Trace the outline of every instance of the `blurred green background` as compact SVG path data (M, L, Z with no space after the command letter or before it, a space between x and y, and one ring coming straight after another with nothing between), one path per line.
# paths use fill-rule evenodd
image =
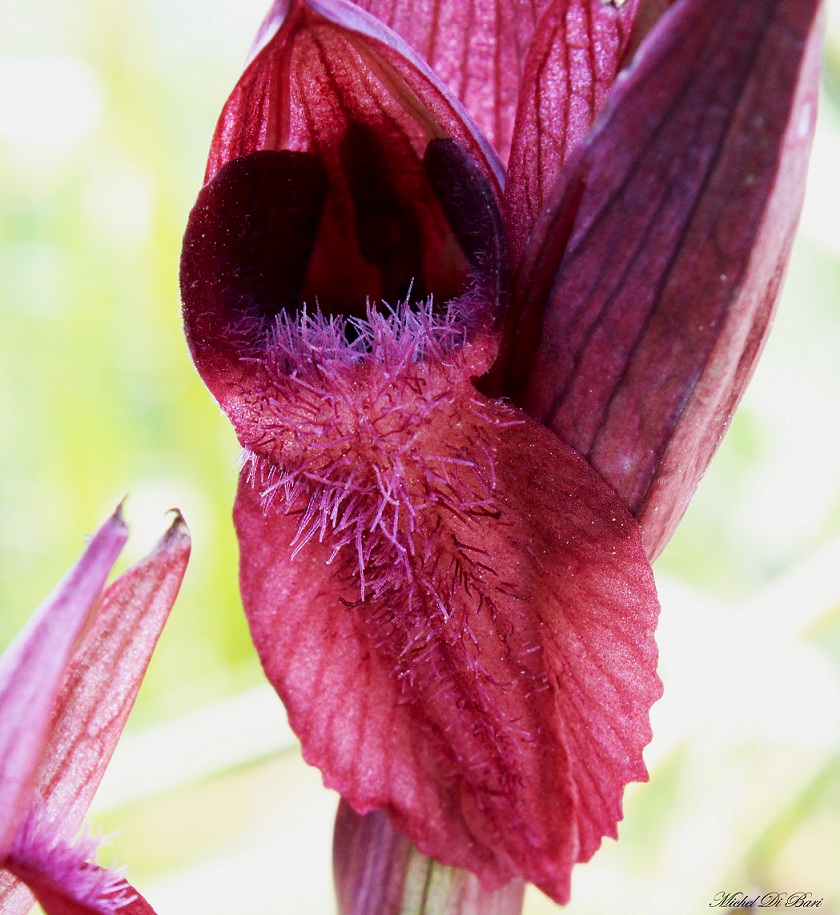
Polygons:
M132 536L125 562L140 557L166 527L165 510L180 506L193 530L195 553L181 594L97 808L105 830L121 829L113 853L162 915L305 915L330 912L329 835L334 798L300 759L277 703L263 686L236 590L236 554L230 516L239 446L191 367L180 327L177 272L181 232L197 192L215 119L237 76L264 9L263 0L27 0L4 0L0 40L0 647L5 645L83 547L83 540L127 491ZM803 226L774 334L748 397L676 537L657 565L663 605L661 670L667 695L655 709L650 784L630 788L620 837L575 875L571 915L643 915L706 911L717 891L805 891L825 900L819 910L840 912L840 194L840 0L831 0L825 94ZM532 914L555 909L535 892L527 903Z

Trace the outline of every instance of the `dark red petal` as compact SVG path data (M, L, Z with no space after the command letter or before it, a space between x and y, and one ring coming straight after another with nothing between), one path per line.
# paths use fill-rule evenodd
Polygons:
M292 149L321 148L343 130L348 118L384 130L389 117L395 120L387 126L392 131L404 131L416 150L433 136L449 136L459 141L479 162L490 180L502 181L502 168L494 151L467 112L423 59L383 20L366 13L359 5L343 0L281 0L271 10L257 40L257 52L228 100L217 126L205 176L208 180L227 161L260 149Z
M567 174L533 236L519 277L505 384L497 385L590 461L641 521L649 555L655 555L669 538L721 438L754 367L770 325L799 212L815 115L819 55L818 0L684 0L663 17L639 53L636 65L616 90L608 113Z
M407 3L396 0L361 0L359 5L397 33L423 58L471 113L481 129L505 159L509 148L524 60L539 12L547 0L474 0L467 6L454 0L423 0ZM276 0L263 28L258 44L263 43L285 17L289 5L287 0Z
M295 311L304 304L332 315L364 317L368 301L398 304L410 293L415 300L432 294L437 307L462 293L481 269L498 271L485 284L496 289L507 258L477 262L475 232L495 233L477 241L479 250L504 249L499 216L464 222L463 215L499 207L501 172L494 155L450 93L398 37L360 9L339 0L308 4L295 0L240 81L221 115L211 151L206 185L190 218L184 244L181 279L186 330L196 364L215 396L231 413L231 389L240 390L254 368L250 359L261 350L280 310ZM499 303L490 296L483 310L495 313Z
M385 811L380 810L360 816L342 799L339 804L334 833L333 860L339 915L401 915L407 911L440 915L521 915L524 890L522 881L514 881L495 891L486 890L471 872L446 867L421 854L411 844L407 837L393 828Z
M486 180L475 162L460 144L451 139L435 139L429 143L424 158L424 168L429 181L468 263L473 281L482 283L493 301L500 302L506 298L508 281L508 254L505 229L494 189Z
M0 660L0 843L0 862L9 851L31 800L43 754L50 738L51 716L55 702L79 636L94 609L112 567L126 540L127 531L119 508L96 534L79 560L41 606Z
M657 22L677 0L639 0L634 24L630 42L625 54L625 63L627 63Z
M541 17L526 59L511 151L506 188L507 218L513 264L519 259L536 218L543 208L571 151L587 134L596 116L602 109L625 57L633 29L639 1L632 0L618 6L599 0L553 0Z
M267 674L285 702L306 757L360 814L382 807L420 851L444 863L475 871L490 889L518 876L535 883L557 900L566 900L572 863L590 857L604 835L615 835L624 784L647 777L640 753L650 738L648 710L660 693L653 636L658 604L637 527L623 506L583 460L542 427L508 406L453 394L450 412L430 421L410 461L403 486L416 494L395 509L395 483L384 493L358 489L370 468L355 463L341 492L356 493L329 510L305 500L288 516L243 475L234 514L241 548L241 589L253 636ZM353 526L353 512L376 517L366 534ZM337 542L340 530L357 530L357 534Z
M202 190L188 222L181 260L181 287L186 334L194 362L207 386L225 409L233 410L243 390L253 386L273 316L283 308L295 306L299 298L322 215L326 182L321 164L310 153L266 150L236 159L224 166Z
M54 709L51 735L39 771L37 789L43 801L43 818L69 841L75 837L124 727L159 636L180 587L190 551L190 537L184 521L178 516L164 537L147 557L120 576L106 591L97 614L72 659Z

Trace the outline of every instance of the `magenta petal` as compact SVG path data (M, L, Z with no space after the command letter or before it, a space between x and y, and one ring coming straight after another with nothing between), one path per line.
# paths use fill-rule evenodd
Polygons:
M637 64L616 89L607 114L557 190L529 245L516 293L519 304L505 391L590 461L641 521L649 554L654 556L668 539L724 433L760 353L778 295L802 199L806 165L814 125L819 54L818 0L684 0L663 17L640 51Z
M51 712L67 665L79 636L100 594L109 573L128 535L119 508L93 538L81 558L42 605L0 660L0 798L0 861L8 854L29 802L45 743L49 737Z
M46 872L29 863L16 862L10 865L12 872L31 889L46 915L122 915L155 915L153 908L133 887L120 877L94 865L87 865L84 872L72 874ZM104 886L107 890L101 895L97 890Z
M619 7L603 0L554 0L541 16L526 60L509 163L506 190L508 229L513 261L518 260L533 226L556 182L562 166L572 150L586 135L605 102L621 66L631 38L639 1L630 0Z
M647 777L640 752L650 738L647 710L660 693L653 633L658 607L638 528L621 503L580 457L519 411L478 398L449 377L435 393L434 367L417 363L418 380L402 386L430 397L420 421L405 413L405 433L397 429L366 462L324 454L331 481L293 489L292 513L285 514L269 473L263 493L243 475L235 511L241 554L241 589L253 636L267 674L283 698L307 760L323 770L325 781L362 813L383 807L419 850L439 861L475 871L490 889L518 876L535 883L559 901L567 899L571 866L592 854L603 835L614 835L625 783ZM413 450L399 449L400 435L412 434ZM342 438L341 448L352 455L355 447Z
M51 732L38 775L37 789L43 802L43 819L70 841L80 826L125 725L153 651L179 589L190 552L190 535L180 514L150 554L118 578L106 591L101 605L72 660L56 703Z

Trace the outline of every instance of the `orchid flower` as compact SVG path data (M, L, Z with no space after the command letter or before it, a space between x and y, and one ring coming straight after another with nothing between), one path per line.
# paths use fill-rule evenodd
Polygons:
M155 645L179 589L190 551L190 536L180 514L152 553L103 591L106 579L128 535L119 510L94 535L81 558L49 597L0 660L0 910L6 915L24 915L38 901L48 915L141 915L154 911L120 874L98 867L93 861L99 842L93 837L77 839L85 815L127 719Z
M283 699L308 760L344 798L338 829L349 852L336 861L342 912L403 911L360 903L349 860L371 871L353 838L409 860L394 828L425 856L476 875L484 892L524 878L561 903L569 898L571 869L616 833L625 784L647 778L641 752L650 739L649 709L660 694L654 635L658 606L649 562L669 538L725 430L766 338L797 220L815 114L819 0L544 0L424 0L415 4L376 0L276 0L216 128L204 182L186 232L181 273L186 333L196 367L236 430L245 454L235 509L243 603L266 674Z

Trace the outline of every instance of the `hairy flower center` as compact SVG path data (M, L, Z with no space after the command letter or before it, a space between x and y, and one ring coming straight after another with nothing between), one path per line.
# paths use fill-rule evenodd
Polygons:
M359 581L360 599L381 598L398 589L404 606L430 602L446 616L451 613L448 595L458 574L436 566L430 545L449 539L447 554L456 564L467 557L470 547L448 530L452 521L495 512L493 454L481 432L491 421L470 381L469 346L464 345L464 331L454 317L437 318L428 304L413 311L407 305L387 316L371 310L367 322L355 322L356 339L348 344L342 321L304 315L278 321L269 359L270 392L246 458L268 509L280 498L285 509L301 516L294 543L297 552L314 537L331 545L333 559L344 550L350 574Z

